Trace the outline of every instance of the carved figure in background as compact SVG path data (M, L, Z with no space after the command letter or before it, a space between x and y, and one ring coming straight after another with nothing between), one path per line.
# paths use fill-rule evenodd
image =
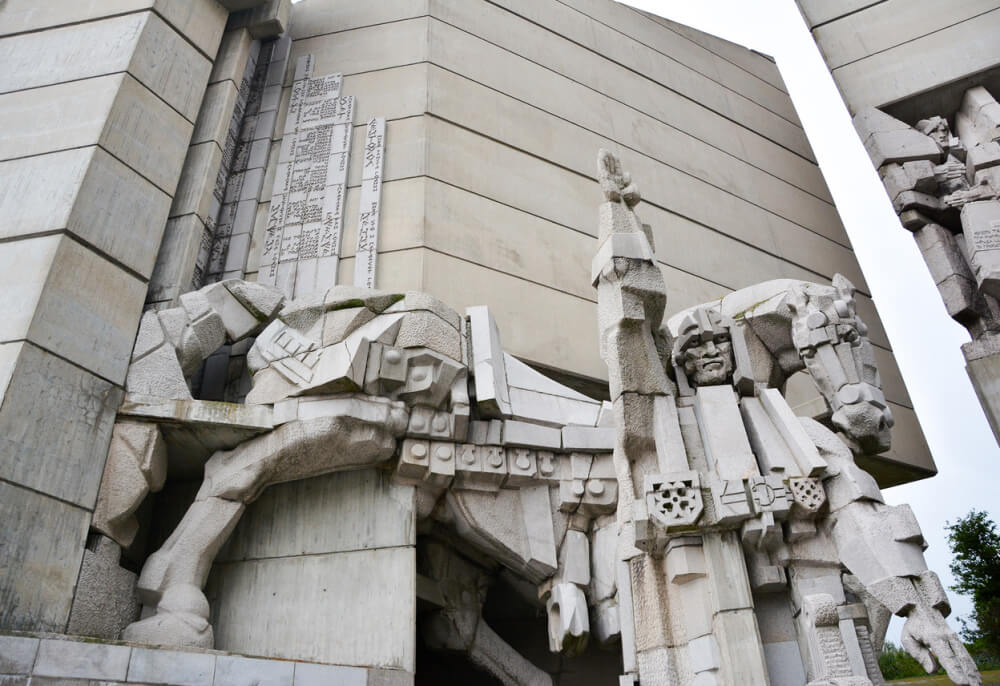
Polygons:
M961 346L970 376L996 437L1000 441L1000 399L996 392L997 362L1000 357L1000 158L1000 103L981 85L965 92L958 111L917 121L913 127L873 107L860 111L853 121L876 168L904 228L912 232L950 316L966 328L974 340Z
M676 315L660 330L666 292L654 257L650 230L634 214L640 193L613 155L601 150L597 170L606 201L601 207L600 245L592 273L598 296L602 354L607 363L618 438L614 458L619 484L620 551L628 566L636 634L634 654L625 649L625 667L644 686L664 684L857 685L882 683L876 659L890 611L906 618L903 646L930 669L936 654L956 684L981 684L972 659L943 619L950 608L937 576L926 568L922 555L923 538L909 507L886 507L874 479L855 465L851 450L871 454L888 448L891 423L865 327L855 315L853 286L838 274L832 288L788 280L764 283ZM829 406L831 423L847 441L814 420L796 418L780 392L790 374L806 369Z
M988 338L1000 330L1000 202L1000 105L984 87L975 87L966 92L958 112L947 115L955 121L956 137L945 115L920 120L912 127L872 107L855 116L855 125L905 228L912 232L940 291L949 314L969 330L974 340Z

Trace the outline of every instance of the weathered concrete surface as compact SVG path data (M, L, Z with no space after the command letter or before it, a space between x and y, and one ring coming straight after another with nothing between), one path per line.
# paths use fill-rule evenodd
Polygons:
M415 549L411 546L217 564L206 590L213 603L216 648L268 656L414 670L415 612ZM388 625L385 617L393 617Z
M88 509L94 507L115 415L123 394L119 388L29 343L3 345L4 354L16 355L0 414L0 444L5 458L0 466L0 477Z
M15 562L0 567L0 625L12 629L30 629L40 627L48 631L63 631L69 616L72 595L80 565L89 522L89 512L5 482L0 482L0 515L5 523L0 529L0 542L5 552L5 558Z
M113 156L97 146L0 162L0 210L9 220L0 224L0 237L9 238L65 229L144 276L149 277L157 253L159 232L170 203L170 197ZM143 227L147 231L119 230L120 226Z
M6 686L22 686L29 682L57 686L77 686L90 683L99 683L117 686L128 684L161 684L165 686L327 686L413 686L413 673L407 671L267 659L193 650L183 651L133 646L92 640L81 641L70 636L62 637L0 634L0 682Z

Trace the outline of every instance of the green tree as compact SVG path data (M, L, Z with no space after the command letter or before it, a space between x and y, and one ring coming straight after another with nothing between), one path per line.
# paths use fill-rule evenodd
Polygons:
M909 677L923 676L927 674L919 663L903 649L890 641L886 641L879 659L879 666L885 680L889 681Z
M963 627L962 637L977 660L1000 657L1000 535L995 524L985 512L973 510L953 524L946 522L949 544L954 557L949 569L958 581L950 589L972 597L973 611L969 618L960 620Z

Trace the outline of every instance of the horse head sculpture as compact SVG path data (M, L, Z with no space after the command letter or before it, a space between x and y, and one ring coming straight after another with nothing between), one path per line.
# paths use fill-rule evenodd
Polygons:
M856 315L855 289L848 279L837 273L830 286L789 279L774 280L736 291L717 301L685 310L671 317L665 327L664 335L674 342L673 374L682 396L690 392L688 374L684 373L682 349L693 343L704 345L711 331L728 330L727 345L733 358L733 384L744 394L753 394L754 383L781 388L794 373L806 370L830 410L830 423L851 441L859 452L875 454L888 450L893 419L884 396L867 327Z
M837 273L833 280L833 288L821 293L795 285L788 287L788 306L792 313L791 326L792 340L807 370L832 411L831 422L866 453L879 453L888 449L893 418L884 396L871 344L867 337L867 327L857 316L854 296L855 288L848 279Z

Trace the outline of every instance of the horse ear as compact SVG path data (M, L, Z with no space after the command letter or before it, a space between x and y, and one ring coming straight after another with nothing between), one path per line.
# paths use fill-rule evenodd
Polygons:
M788 287L787 292L787 304L793 315L805 309L808 303L808 297L802 284L796 283Z
M832 283L841 298L847 301L853 300L856 290L854 286L848 278L837 272L832 279Z

